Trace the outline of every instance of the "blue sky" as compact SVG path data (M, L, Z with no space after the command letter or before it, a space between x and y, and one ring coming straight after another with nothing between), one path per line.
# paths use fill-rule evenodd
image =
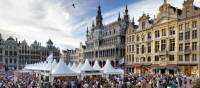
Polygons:
M55 45L63 49L79 47L80 42L85 42L85 32L87 27L91 27L92 21L95 21L96 12L98 4L99 4L99 0L20 0L20 2L17 0L0 0L0 33L2 33L4 39L10 36L16 37L20 40L26 40L30 44L35 40L37 40L43 44L41 45L45 45L47 40L51 38ZM129 13L131 18L134 16L136 22L143 12L148 13L152 18L154 14L157 15L159 7L163 4L163 0L101 0L100 4L102 8L103 20L103 24L107 24L117 20L118 14L120 12L122 17L125 8L125 4L128 4ZM169 3L175 7L182 8L182 4L184 0L168 0ZM195 0L194 4L200 7L200 0ZM71 7L72 3L75 3L76 8Z

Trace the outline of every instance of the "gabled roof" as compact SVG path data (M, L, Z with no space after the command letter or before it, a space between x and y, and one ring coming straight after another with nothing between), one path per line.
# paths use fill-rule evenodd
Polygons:
M53 69L51 72L52 75L55 76L76 76L77 74L77 73L73 71L65 64L63 59L61 58L59 62Z

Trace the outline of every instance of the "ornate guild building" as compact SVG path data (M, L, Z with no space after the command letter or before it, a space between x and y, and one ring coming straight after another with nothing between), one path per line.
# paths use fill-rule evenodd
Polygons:
M141 74L152 73L156 73L177 74L175 73L185 74L189 76L200 76L200 46L199 48L200 40L200 35L199 37L200 29L200 8L193 4L194 0L185 0L183 4L183 8L181 9L175 7L171 5L165 0L161 7L160 5L159 12L156 18L150 19L149 15L144 14L140 17L138 21L140 25L130 24L126 33L126 66L128 71L134 73Z
M71 63L71 64L75 62L77 65L79 62L83 62L84 60L83 61L84 57L84 52L85 46L81 43L80 42L80 47L79 48L71 49L64 50L62 51L64 56L64 59L66 63Z
M99 5L96 18L96 24L93 22L91 30L88 30L87 28L86 36L87 40L85 41L86 47L86 48L84 51L84 58L89 60L93 62L90 62L93 64L95 60L98 60L100 65L103 66L105 63L106 59L110 59L112 64L112 65L116 66L119 65L120 60L121 60L124 58L125 54L125 34L128 26L129 20L129 18L127 6L126 5L125 13L123 18L120 17L120 12L118 18L116 21L106 25L103 24L103 18L101 12L101 8Z
M60 50L54 46L52 41L50 39L47 43L47 46L41 46L41 43L35 41L29 46L25 40L21 41L17 41L19 40L12 38L14 37L10 37L6 40L4 40L0 33L0 69L2 68L11 69L22 68L26 64L34 63L45 60L48 57L49 53L53 53L54 57L54 59L59 60L60 54Z

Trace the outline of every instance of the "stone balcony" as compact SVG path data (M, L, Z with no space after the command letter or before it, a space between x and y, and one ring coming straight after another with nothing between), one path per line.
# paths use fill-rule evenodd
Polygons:
M184 54L190 54L191 52L191 50L189 48L188 50L184 50Z
M167 56L168 55L168 51L166 50L162 51L160 51L158 52L159 56Z

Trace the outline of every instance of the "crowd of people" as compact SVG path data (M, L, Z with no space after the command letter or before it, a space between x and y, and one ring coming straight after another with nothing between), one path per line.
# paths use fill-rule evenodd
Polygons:
M94 77L87 77L82 80L78 79L70 79L70 80L66 78L62 79L56 78L52 81L54 82L49 82L49 80L40 79L33 74L24 74L18 75L18 77L17 81L14 81L14 72L10 71L2 73L1 71L0 76L0 88L193 88L193 87L196 83L196 79L191 77L188 77L184 75L172 75L156 74L143 76L131 75L126 75L125 77L121 78L121 76L117 76L117 75L106 78L100 76Z

